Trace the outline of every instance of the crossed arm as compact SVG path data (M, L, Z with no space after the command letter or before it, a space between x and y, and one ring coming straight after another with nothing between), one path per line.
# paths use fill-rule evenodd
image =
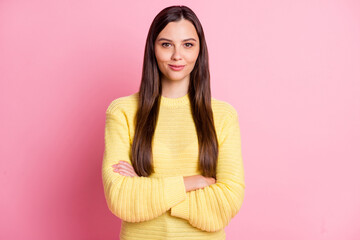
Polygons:
M136 222L147 221L157 217L170 209L173 216L185 219L193 226L202 230L210 232L218 231L225 227L240 209L243 201L245 185L240 144L240 130L236 110L228 115L221 131L219 145L219 155L217 169L217 181L198 175L185 177L179 176L156 178L138 177L133 170L130 159L130 150L129 131L126 117L120 109L109 107L107 112L105 134L105 149L102 170L104 188L107 204L112 213L123 220L129 222Z
M185 186L186 192L192 191L197 189L201 189L217 182L214 178L205 177L201 175L192 175L194 176L189 176L183 177ZM129 163L125 161L120 160L118 164L113 164L112 167L114 168L113 171L118 173L121 175L131 177L139 177L136 173L132 165Z

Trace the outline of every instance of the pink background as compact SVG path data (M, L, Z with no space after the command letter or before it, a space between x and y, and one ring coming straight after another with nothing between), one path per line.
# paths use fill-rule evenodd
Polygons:
M210 55L212 97L230 102L238 111L242 138L243 158L247 188L242 208L226 229L228 239L260 240L264 239L291 240L313 239L350 240L360 239L360 6L357 0L318 1L310 0L297 1L263 0L241 1L190 1L0 1L0 43L1 153L0 239L118 239L121 222L107 208L102 187L101 168L104 139L105 110L111 100L136 92L139 86L146 35L151 22L158 12L169 5L182 4L193 8L203 25Z

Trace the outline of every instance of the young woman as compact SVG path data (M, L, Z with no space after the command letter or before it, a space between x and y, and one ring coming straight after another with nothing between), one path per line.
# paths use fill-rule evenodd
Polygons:
M237 110L227 102L211 98L208 53L203 29L195 13L187 6L172 6L164 9L156 16L150 27L146 42L141 83L139 91L131 95L120 97L112 101L106 111L105 138L105 148L102 169L103 184L107 205L112 213L123 220L119 237L123 240L148 239L197 239L216 240L225 239L224 229L238 212L243 202L245 186L238 118Z

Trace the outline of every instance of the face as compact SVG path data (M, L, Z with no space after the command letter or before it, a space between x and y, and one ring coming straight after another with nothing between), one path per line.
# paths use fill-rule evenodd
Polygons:
M200 42L194 25L188 20L183 19L177 22L169 22L163 30L159 34L155 42L155 54L159 68L162 74L161 75L162 80L169 81L189 81L190 77L190 74L194 67L200 50Z

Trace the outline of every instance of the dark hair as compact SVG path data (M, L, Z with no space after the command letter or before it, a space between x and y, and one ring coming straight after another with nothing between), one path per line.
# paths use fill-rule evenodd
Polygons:
M166 7L155 17L151 25L147 36L144 55L141 83L139 91L139 99L137 112L135 116L136 127L131 152L132 157L131 159L135 172L140 176L148 176L154 172L152 161L152 140L156 125L161 97L162 88L160 78L161 73L158 67L155 55L154 46L156 38L169 22L175 22L184 19L189 20L194 26L197 32L200 42L200 51L194 67L190 75L189 89L188 90L192 115L196 126L199 148L199 161L198 168L203 176L216 178L216 170L218 154L218 143L215 130L211 102L210 77L208 57L208 52L203 29L199 20L193 11L188 7L182 5Z

